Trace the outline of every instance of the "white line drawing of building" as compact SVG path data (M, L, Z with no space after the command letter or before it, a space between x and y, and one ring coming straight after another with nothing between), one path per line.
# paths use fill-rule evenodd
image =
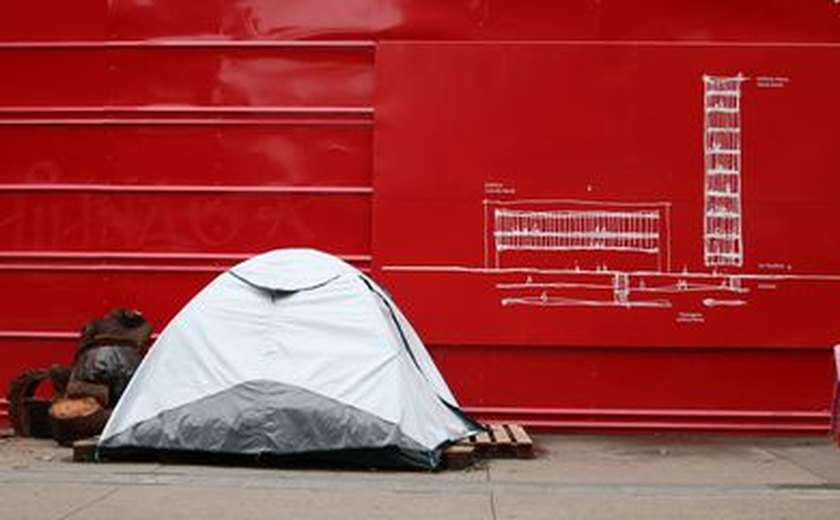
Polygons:
M709 267L743 267L744 261L741 169L742 163L741 134L741 84L748 79L739 73L735 76L703 76L704 94L704 136L703 140L704 160L704 223L703 248L704 266Z
M534 211L497 208L494 212L494 238L496 251L515 250L561 251L590 250L635 251L649 253L659 253L659 212L642 210L636 211L574 210L546 211Z
M569 199L493 200L485 199L483 203L485 207L485 267L503 268L505 253L521 251L542 252L571 252L636 253L650 255L656 259L656 269L670 269L670 247L669 243L670 215L670 203L655 202L633 204Z
M485 183L485 193L497 197L483 200L484 222L484 259L482 267L449 265L383 265L385 271L478 274L492 276L502 306L667 309L685 305L688 296L696 294L693 305L702 304L705 308L734 309L749 305L748 295L763 284L798 282L840 284L840 273L752 273L728 268L744 268L742 176L742 86L749 79L739 72L735 75L703 75L703 266L707 269L689 270L685 265L679 271L671 268L671 202L628 202L584 199L512 198L498 197L499 193L487 191L486 185L505 186L499 182Z

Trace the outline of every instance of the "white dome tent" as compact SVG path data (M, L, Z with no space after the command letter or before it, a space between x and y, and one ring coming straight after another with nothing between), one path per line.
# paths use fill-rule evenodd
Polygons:
M435 468L446 445L482 429L462 412L418 336L387 294L365 275L331 255L308 249L285 249L262 254L237 265L213 280L170 322L136 372L100 437L98 453L104 457L159 451L312 458L334 462L396 467Z

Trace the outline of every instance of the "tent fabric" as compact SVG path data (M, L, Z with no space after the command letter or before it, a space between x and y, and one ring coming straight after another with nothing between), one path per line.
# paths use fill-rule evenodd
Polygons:
M481 429L463 413L415 331L384 290L355 268L328 254L308 249L288 249L269 252L245 261L217 277L198 294L170 322L136 372L100 437L99 450L103 454L137 450L156 450L272 456L317 454L338 462L376 464L375 450L382 450L383 459L408 467L436 468L443 447Z

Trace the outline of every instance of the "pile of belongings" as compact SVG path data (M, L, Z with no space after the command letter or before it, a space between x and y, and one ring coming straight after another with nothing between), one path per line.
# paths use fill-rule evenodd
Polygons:
M67 382L56 389L59 394L53 401L49 409L49 416L54 438L62 445L69 445L76 440L99 435L112 410L125 390L148 347L152 329L150 325L139 311L117 308L97 319L90 321L82 328L81 336Z
M70 367L54 364L47 369L40 369L26 370L10 382L7 395L9 406L8 410L10 423L15 435L22 437L53 438L48 413L51 400L46 398L42 383L47 382L51 383L53 394L64 394L70 375Z

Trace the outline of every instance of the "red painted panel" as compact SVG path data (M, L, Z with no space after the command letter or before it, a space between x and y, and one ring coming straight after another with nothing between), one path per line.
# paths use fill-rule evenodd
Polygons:
M818 224L834 216L836 148L830 139L837 116L833 42L840 42L840 7L828 1L668 2L377 0L208 1L152 0L10 0L0 4L0 71L13 80L0 85L0 256L0 285L8 294L0 306L0 383L21 369L68 358L73 340L55 341L50 331L70 330L113 305L140 306L159 327L212 273L247 253L284 245L316 245L366 261L370 252L371 212L365 189L339 194L330 186L365 187L371 180L371 123L377 124L378 191L374 234L377 267L399 260L484 262L488 236L477 200L539 194L548 186L571 188L575 197L633 194L649 210L651 196L667 190L671 206L653 204L659 241L673 240L674 258L644 252L607 258L611 267L655 269L673 259L673 269L697 269L703 213L699 117L702 89L696 73L746 73L756 82L744 84L744 215L761 214L762 223L747 218L746 265L773 273L834 271L836 232ZM715 277L702 288L691 278L670 301L685 312L663 326L660 309L566 309L563 319L517 307L501 309L497 291L519 291L529 275L518 271L490 282L482 273L377 272L427 339L455 391L478 415L553 426L733 428L824 431L827 360L820 349L720 349L725 345L803 346L820 344L835 331L829 310L839 302L827 280L803 281ZM520 55L447 57L381 54L394 77L382 82L375 122L367 108L373 96L369 39L578 40L627 43L613 52L573 46L529 61ZM570 281L532 275L529 283L562 285L568 299L621 299L622 278L598 272ZM501 253L503 263L551 265L558 257L520 249ZM532 304L542 302L544 289L529 286L519 297ZM601 254L577 251L573 263L594 265ZM328 188L289 195L264 186ZM503 207L534 212L544 201ZM323 112L329 105L361 107L361 111ZM209 107L176 114L169 104ZM14 106L43 106L42 113L21 113ZM223 186L248 188L235 194L211 190ZM496 178L465 187L478 173ZM821 42L821 50L797 46L797 42ZM109 184L137 184L120 193ZM592 343L613 344L617 349L592 349ZM708 58L726 70L707 71ZM572 108L555 110L566 96ZM580 132L556 127L582 124ZM135 106L115 113L113 104ZM665 146L645 148L658 138ZM728 49L718 42L742 42Z
M18 126L0 126L0 163L3 167L0 177L3 183L116 184L124 183L202 185L276 185L369 186L371 182L371 130L365 126L273 126L259 125L223 126L210 129L205 126L83 126L42 125L22 128Z
M819 283L786 281L765 289L756 284L748 284L750 302L736 308L704 306L694 291L669 296L672 308L631 309L617 306L591 309L586 302L614 300L610 280L600 275L585 279L581 276L561 277L575 284L590 283L604 288L597 290L547 289L537 286L532 289L517 287L530 276L535 284L559 285L558 276L523 273L503 274L414 272L410 273L381 272L374 267L374 275L401 304L426 341L443 344L552 346L556 345L629 347L636 346L707 346L720 348L757 345L771 347L807 346L828 348L838 337L837 319L828 311L840 305L837 288ZM500 300L510 294L532 296L538 303L544 291L581 299L581 306L553 307L537 307L526 305L501 305ZM729 290L711 288L700 298L732 298ZM811 298L828 308L821 310L811 305ZM502 290L495 286L512 284L514 288ZM656 277L650 276L647 283L659 283ZM376 254L373 261L378 262L382 257Z
M52 49L26 50L1 49L0 72L6 78L26 78L26 81L5 81L0 84L0 106L89 106L110 105L131 107L144 105L266 107L370 106L373 89L372 51L364 49L340 49L212 48L200 48L70 49L57 47Z
M75 251L173 251L225 252L261 251L282 247L301 246L316 247L346 254L357 254L369 251L369 198L365 195L289 195L137 193L110 194L58 193L0 194L0 250Z
M98 271L74 271L57 268L52 271L16 271L0 270L0 283L4 287L13 287L16 297L0 299L0 338L13 332L30 331L35 335L39 332L68 334L78 332L84 323L114 307L136 308L142 311L158 332L183 305L217 274L213 272L196 273L186 272L155 272L152 265L147 272L113 272L105 268Z
M0 41L36 40L95 40L107 38L107 23L110 0L75 0L68 2L61 0L4 0L0 5Z
M545 427L586 430L607 428L620 429L652 429L675 428L688 429L806 431L823 432L827 429L832 372L828 350L706 349L667 349L531 348L524 346L489 348L462 346L431 346L432 355L464 408L489 419L513 421Z
M61 255L44 253L38 254L39 260L25 258L25 253L0 252L0 285L14 293L15 297L0 299L0 337L44 338L56 334L64 335L75 334L86 321L114 307L139 308L158 331L206 284L229 267L263 251L255 250L228 255L179 255L128 254L106 253L92 254L88 257L66 253ZM363 270L368 269L365 256L345 255L342 259Z
M840 228L825 224L840 219L835 201L840 193L835 173L840 154L831 141L840 112L840 75L825 73L840 57L840 48L639 44L381 44L377 57L378 72L374 216L374 269L432 343L603 346L825 346L836 341L838 331L833 311L840 303ZM724 124L709 119L704 127L704 75L735 76L740 72L749 78L740 88L740 108L725 114L740 117L738 127L725 129L742 137L738 151L707 143L710 153L739 155L739 171L715 171L715 175L742 179L741 190L704 183L704 134ZM744 266L717 266L704 263L704 211L741 219ZM704 198L712 196L742 205L723 208L722 202L704 210ZM717 230L707 236L736 236L730 230ZM644 262L627 253L651 257Z
M341 39L367 37L387 31L403 36L411 33L413 28L425 33L458 35L476 21L468 2L456 2L441 0L422 2L399 0L374 1L370 0L288 0L280 3L261 0L238 2L215 0L198 4L173 0L158 0L153 6L134 0L118 0L113 4L114 28L121 37L132 39L151 36L164 37L179 36L287 39L309 39L314 38Z
M372 186L372 131L370 127L345 127L294 128L279 130L268 133L246 127L224 129L219 131L218 169L223 173L236 172L234 179L244 179L258 175L270 184L305 185Z
M148 50L150 49L112 51L112 103L118 106L153 105L242 106L297 106L371 106L373 86L372 52L359 50L247 48L233 49L200 48Z
M159 1L147 2L135 0L120 0L111 2L110 10L112 22L111 26L116 36L130 40L171 36L194 36L208 38L217 37L224 22L221 15L223 6L228 3L224 0L211 0L200 2ZM243 8L247 10L247 3Z
M107 55L101 52L60 50L52 51L35 51L0 49L0 77L6 78L0 84L0 107L19 106L95 106L106 102L108 90L107 79L108 70Z
M69 128L65 126L56 125L28 127L9 125L0 127L0 142L5 143L0 149L0 162L3 166L0 176L3 183L79 183L103 181L110 178L111 170L106 163L109 129L95 126Z
M487 348L463 346L432 346L433 355L445 375L451 375L455 392L466 406L491 406L528 408L754 410L828 410L832 370L829 352L818 349L801 350L686 348L609 349L595 348L530 348L526 346ZM527 377L507 377L503 386L499 384L499 374L520 374ZM797 391L780 392L781 388ZM748 376L750 384L743 384Z
M514 0L422 0L289 0L282 2L252 0L232 2L220 0L196 3L173 0L118 0L112 3L113 28L118 37L130 39L173 36L290 39L377 37L383 39L631 39L818 41L838 41L838 8L829 1L797 2L774 0L670 2L666 0L645 0L633 2L593 2L589 0L541 0L525 2Z
M186 2L179 0L77 0L72 3L50 0L9 0L0 5L0 41L99 40L110 38L125 40L168 38L275 40L376 38L381 39L613 40L778 41L840 41L838 6L829 1L792 2L785 0L751 0L736 2L721 0L674 2L663 0L645 0L633 2L593 2L589 0L540 0L525 2L514 0L422 0L289 0L278 2L263 0Z
M8 383L26 370L48 367L54 363L69 365L72 361L73 353L75 349L75 342L71 341L12 340L7 340L0 338L0 358L4 360L0 365L0 379L4 384L3 396L5 400ZM0 426L5 418L0 415Z

